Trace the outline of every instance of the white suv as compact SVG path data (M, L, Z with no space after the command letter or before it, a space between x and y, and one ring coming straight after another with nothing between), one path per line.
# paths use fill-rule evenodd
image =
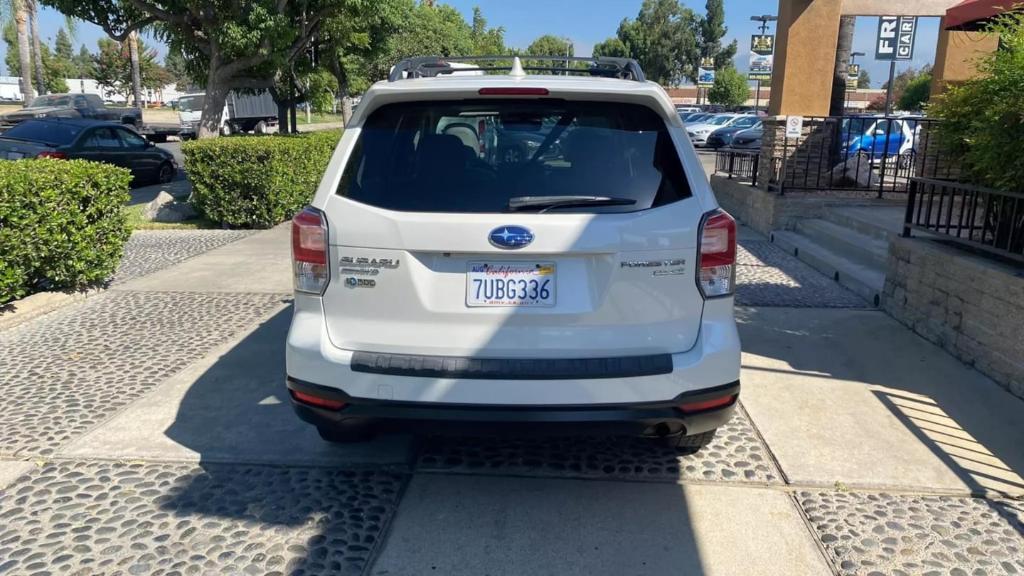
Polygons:
M287 341L287 384L298 416L316 425L323 439L338 442L363 438L376 431L515 428L520 431L631 434L660 438L683 451L697 451L729 419L739 394L740 344L733 316L737 227L731 217L719 208L670 98L656 83L646 82L635 61L623 59L576 59L562 71L577 75L527 75L518 59L503 74L452 75L446 59L417 57L396 65L389 80L372 85L342 137L314 199L293 221L294 315ZM509 146L528 152L517 156L500 153Z

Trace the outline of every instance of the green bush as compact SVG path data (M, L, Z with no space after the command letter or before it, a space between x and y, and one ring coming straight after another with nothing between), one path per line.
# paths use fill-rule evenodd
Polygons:
M1000 49L978 61L979 75L958 85L948 85L945 92L927 108L928 115L940 119L938 130L940 140L949 150L951 157L961 158L970 180L981 185L1009 191L1024 191L1024 163L1020 160L1024 155L1024 12L1017 11L1003 14L990 25L989 32L999 35Z
M270 227L289 218L311 200L340 137L340 131L332 130L292 135L224 137L187 142L183 147L186 171L193 186L192 203L201 214L210 220L238 227Z
M0 305L36 291L80 288L109 278L116 269L130 232L123 209L129 198L128 191L131 175L127 170L114 166L78 160L68 161L43 159L0 162Z

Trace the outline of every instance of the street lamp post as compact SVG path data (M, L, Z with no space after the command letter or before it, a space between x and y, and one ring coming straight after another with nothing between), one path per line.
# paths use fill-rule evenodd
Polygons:
M856 64L856 56L863 56L866 54L863 52L859 52L855 51L850 53L850 65ZM849 107L849 90L847 90L844 105L844 116ZM855 86L855 90L859 88L859 77L856 85ZM847 73L847 82L849 82L849 73Z
M758 16L751 16L749 20L760 22L759 26L761 36L766 33L768 26L768 22L777 21L778 17L771 15L762 15ZM757 78L756 82L755 101L755 112L759 111L761 80Z

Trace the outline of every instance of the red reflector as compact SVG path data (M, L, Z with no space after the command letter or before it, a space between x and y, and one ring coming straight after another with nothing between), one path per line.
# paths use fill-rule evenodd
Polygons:
M37 154L37 158L67 159L67 155L65 153L57 151L43 151Z
M678 409L683 412L696 412L703 411L726 406L731 404L735 399L737 395L733 394L723 397L687 403L679 404Z
M340 410L346 406L345 402L323 398L315 396L294 390L290 390L292 397L298 402L313 406L325 408L331 410Z
M545 88L525 87L494 87L486 88L479 89L478 94L483 95L508 96L545 96L549 94L549 90Z

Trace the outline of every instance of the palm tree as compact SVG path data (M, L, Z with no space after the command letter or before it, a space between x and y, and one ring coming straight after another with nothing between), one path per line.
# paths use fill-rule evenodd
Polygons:
M38 7L37 0L25 0L24 3L26 5L29 15L33 48L32 54L35 68L36 81L39 95L46 94L46 83L42 57L40 36L38 26Z
M20 86L26 106L34 100L35 96L31 80L31 51L28 30L28 17L27 0L9 0L10 10L16 24L17 36L19 52Z
M134 106L141 108L141 79L140 64L138 46L138 31L132 31L129 35L126 41L128 45L130 57L132 80L132 86L134 102Z

